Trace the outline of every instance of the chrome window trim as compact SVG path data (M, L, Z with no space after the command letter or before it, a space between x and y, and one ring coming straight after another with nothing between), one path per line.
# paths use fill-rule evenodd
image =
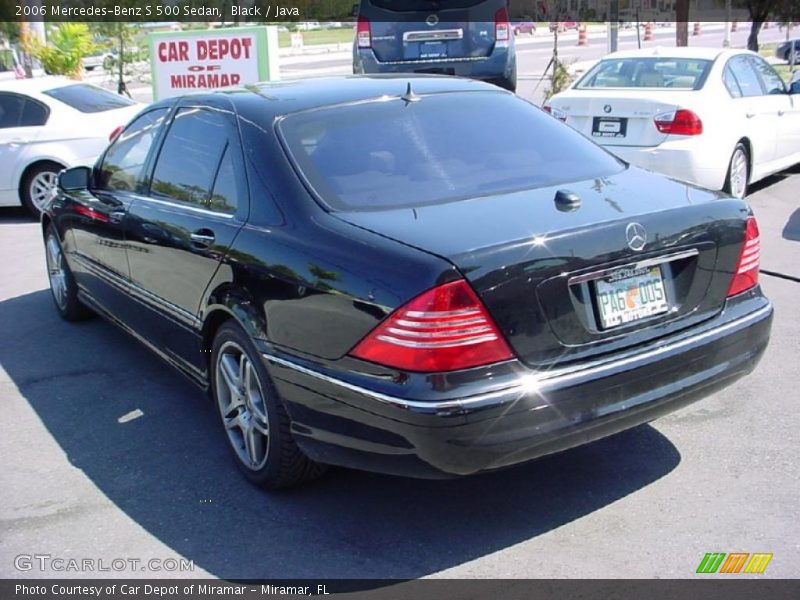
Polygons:
M200 214L228 219L232 219L235 217L235 213L220 212L207 209L198 206L194 206L188 203L177 202L155 197L151 195L152 196L140 196L139 199L145 202L152 202L173 208L186 210Z

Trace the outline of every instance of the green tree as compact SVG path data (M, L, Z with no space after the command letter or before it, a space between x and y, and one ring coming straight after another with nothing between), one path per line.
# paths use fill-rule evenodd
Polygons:
M82 58L92 52L95 48L88 26L83 23L66 22L52 26L48 33L48 39L45 44L35 36L27 36L23 42L24 49L41 62L46 72L57 75L65 75L74 79L81 79L83 72Z
M129 95L125 81L125 75L129 72L129 68L138 58L135 46L135 39L137 31L137 25L127 22L98 22L92 24L92 29L96 37L108 40L109 47L114 51L115 59L111 61L104 61L104 68L117 74L117 93Z

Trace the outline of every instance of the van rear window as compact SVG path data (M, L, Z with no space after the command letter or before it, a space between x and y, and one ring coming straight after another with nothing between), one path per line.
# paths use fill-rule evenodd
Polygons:
M399 98L315 109L289 115L280 122L279 129L290 156L325 205L334 210L382 210L435 204L607 176L624 169L624 164L577 132L525 101L505 92L479 91L425 95L417 102L408 103Z

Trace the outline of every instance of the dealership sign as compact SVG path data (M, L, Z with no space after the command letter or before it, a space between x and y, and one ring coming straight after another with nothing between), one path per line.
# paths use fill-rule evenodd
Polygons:
M276 28L271 26L195 31L154 33L150 35L150 53L153 93L155 100L203 90L212 90L262 81L278 79L278 49Z

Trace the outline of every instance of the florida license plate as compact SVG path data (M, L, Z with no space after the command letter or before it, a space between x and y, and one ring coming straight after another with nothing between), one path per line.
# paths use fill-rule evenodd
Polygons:
M601 327L606 329L633 322L668 311L669 307L660 265L638 269L621 269L604 278L595 280L595 293Z

